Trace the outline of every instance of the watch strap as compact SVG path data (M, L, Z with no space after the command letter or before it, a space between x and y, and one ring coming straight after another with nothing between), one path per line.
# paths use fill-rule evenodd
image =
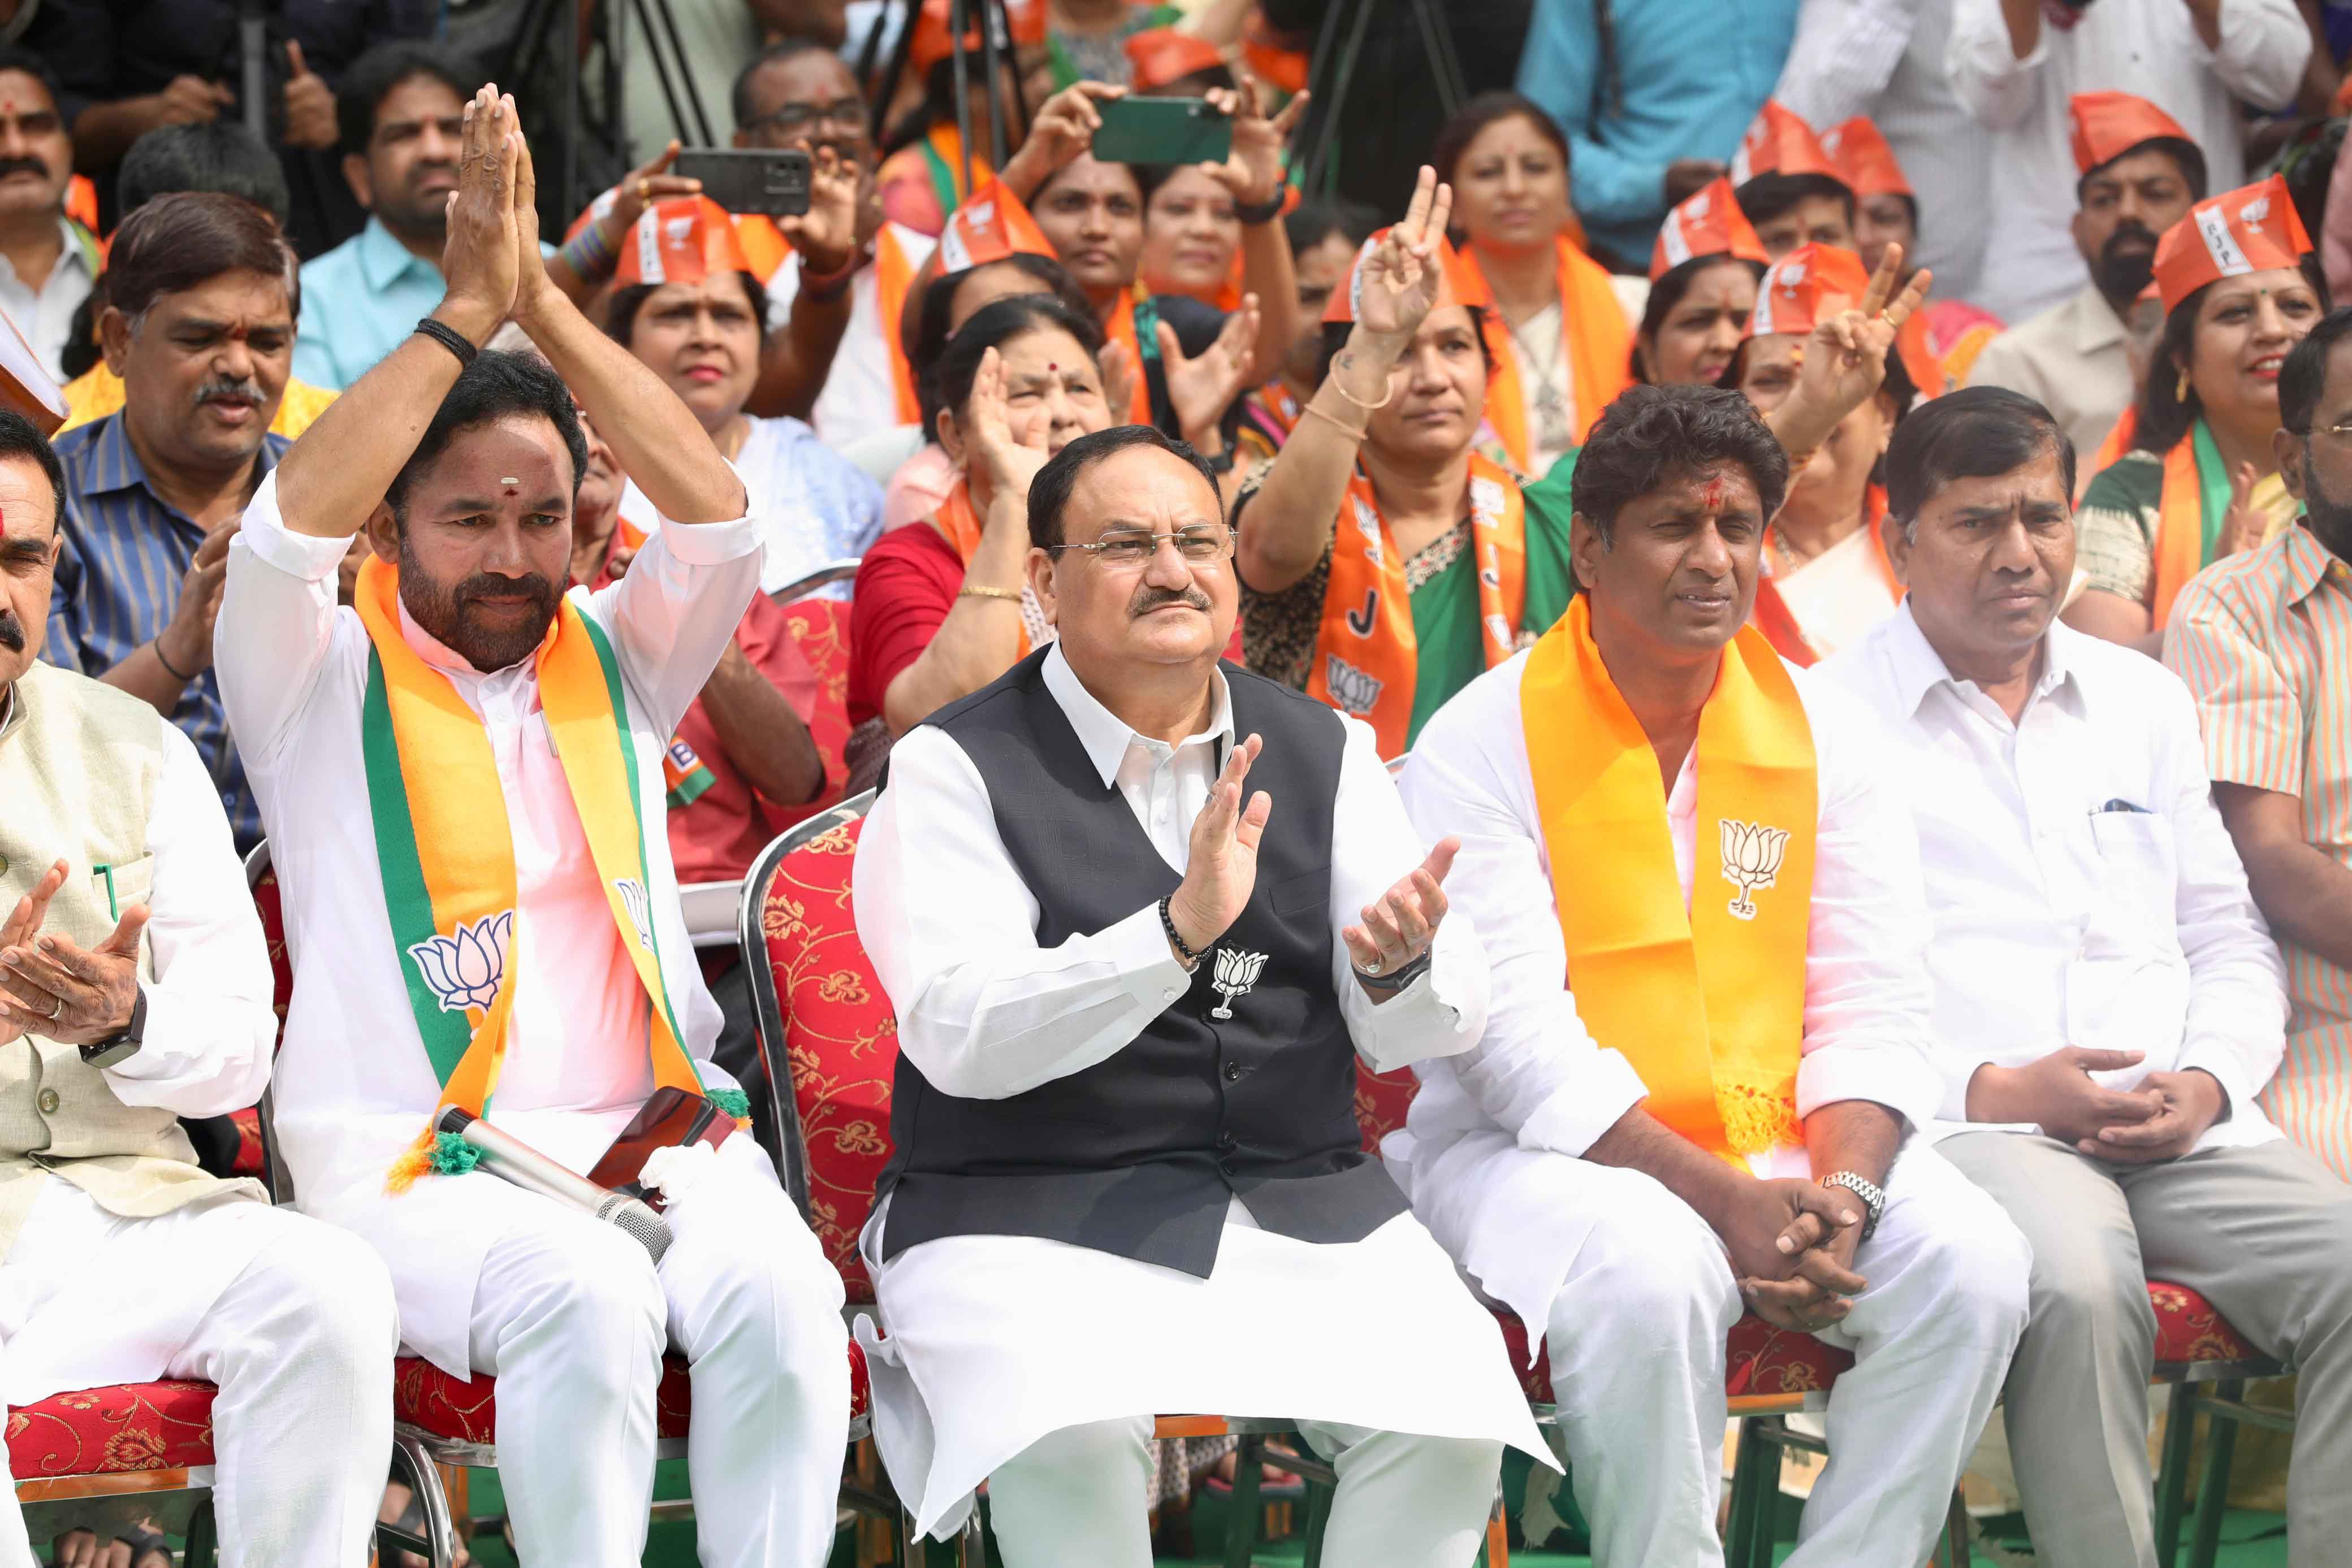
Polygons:
M147 997L142 984L136 990L131 1017L124 1030L109 1039L79 1048L85 1065L102 1069L113 1066L133 1055L142 1048L147 1014Z
M1244 225L1255 226L1269 223L1283 215L1288 194L1286 186L1277 185L1275 193L1265 202L1255 204L1236 204L1234 209L1235 217Z
M1865 1243L1872 1239L1881 1220L1886 1202L1886 1196L1883 1188L1853 1171L1839 1171L1822 1178L1819 1185L1839 1187L1851 1192L1863 1202L1865 1211L1859 1240Z

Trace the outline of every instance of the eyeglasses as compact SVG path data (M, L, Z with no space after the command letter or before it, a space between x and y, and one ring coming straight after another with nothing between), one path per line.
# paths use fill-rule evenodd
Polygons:
M1199 526L1165 533L1122 532L1091 544L1065 544L1044 548L1050 556L1075 550L1092 555L1105 567L1131 569L1145 565L1156 555L1162 541L1171 541L1181 558L1188 562L1205 563L1223 558L1233 548L1238 533L1234 528Z
M2308 439L2320 434L2331 435L2343 442L2352 444L2352 420L2346 423L2330 425L2312 425L2293 433Z
M742 128L746 131L773 131L788 138L805 132L821 120L838 126L864 129L867 109L862 98L845 97L827 104L788 101L770 115L746 123Z

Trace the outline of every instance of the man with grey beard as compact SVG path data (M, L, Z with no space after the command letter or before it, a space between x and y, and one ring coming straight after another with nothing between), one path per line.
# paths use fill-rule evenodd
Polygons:
M240 852L260 838L260 817L232 741L212 668L213 626L221 599L227 547L251 496L289 444L268 431L289 377L299 298L296 259L269 216L252 204L223 193L181 193L153 200L127 219L113 242L99 325L108 364L126 385L121 412L68 433L57 443L68 489L47 636L47 659L142 698L189 735L226 805Z

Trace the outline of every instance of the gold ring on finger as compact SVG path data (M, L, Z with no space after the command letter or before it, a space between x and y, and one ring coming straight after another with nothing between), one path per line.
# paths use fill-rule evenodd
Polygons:
M650 202L650 178L641 177L636 183L636 196L642 205Z

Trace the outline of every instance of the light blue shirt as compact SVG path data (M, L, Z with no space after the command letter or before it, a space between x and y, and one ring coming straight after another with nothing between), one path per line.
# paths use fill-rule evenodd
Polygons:
M430 314L442 301L446 287L438 267L410 252L373 215L359 235L301 266L302 305L293 358L293 376L313 385L337 391L346 389L414 331L419 319Z
M1616 101L1607 103L1592 5L1589 0L1536 0L1517 79L1519 91L1544 107L1570 139L1572 202L1594 244L1607 247L1628 266L1645 269L1665 207L1662 184L1668 165L1680 158L1727 162L1780 76L1794 36L1799 0L1613 0Z

